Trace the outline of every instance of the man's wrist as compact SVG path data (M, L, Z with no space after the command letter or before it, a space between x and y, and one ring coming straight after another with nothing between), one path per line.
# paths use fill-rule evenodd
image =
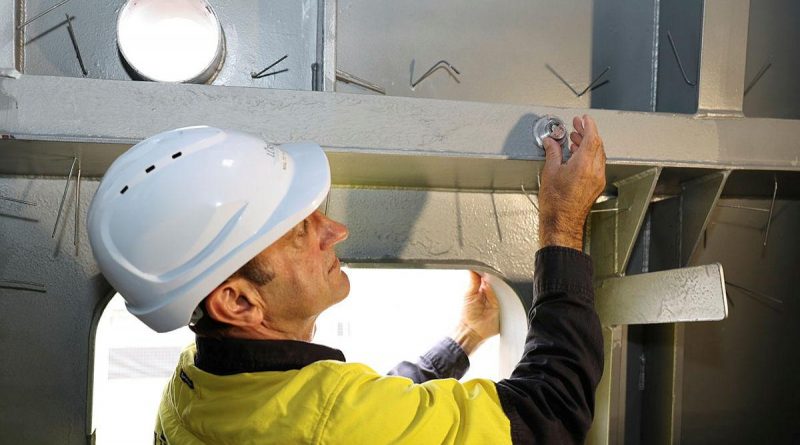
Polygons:
M569 223L563 223L559 224L558 218L547 218L540 215L539 232L539 247L558 246L567 247L578 250L583 250L583 223L578 226L572 221Z
M473 330L463 323L459 323L452 337L452 338L469 357L483 342L485 340Z
M559 246L572 248L581 251L583 248L583 235L582 231L578 232L568 232L553 230L551 230L545 227L540 227L539 236L539 247L542 248L550 246Z

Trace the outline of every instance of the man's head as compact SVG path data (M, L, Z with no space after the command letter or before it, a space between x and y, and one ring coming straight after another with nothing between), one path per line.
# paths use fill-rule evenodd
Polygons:
M329 292L318 270L335 262L332 246L346 236L346 229L314 211L324 200L330 188L330 173L327 159L320 147L312 143L271 145L252 135L209 127L190 127L162 133L146 139L118 158L107 171L89 208L88 229L92 249L101 271L126 300L129 311L158 332L169 331L188 324L194 310L203 299L221 290L246 289L237 272L250 263L263 264L265 276L272 278L260 285L258 280L247 280L253 295L276 293L278 289L320 291L323 299L343 298L340 289ZM318 238L319 244L302 255L288 241L303 225ZM275 299L264 298L264 310L288 305ZM293 260L295 269L284 270ZM310 279L308 283L299 283L300 278Z
M319 211L315 211L245 265L211 292L201 305L206 321L200 320L193 330L201 335L222 335L245 338L284 338L305 340L310 337L317 316L324 310L345 298L349 292L349 281L347 275L341 270L339 261L334 252L334 246L347 237L348 233L345 226L332 220Z

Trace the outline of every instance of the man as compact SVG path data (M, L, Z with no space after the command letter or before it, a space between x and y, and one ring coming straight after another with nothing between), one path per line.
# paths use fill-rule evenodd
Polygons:
M325 154L314 144L287 144L277 148L248 135L205 127L188 128L159 134L140 143L114 162L101 183L89 212L90 241L102 272L125 298L129 310L155 330L167 331L191 322L197 335L196 347L184 352L163 397L156 426L155 443L220 444L272 443L355 444L404 443L417 444L582 443L593 416L594 392L602 371L602 344L599 323L593 305L591 259L581 252L584 220L605 184L605 153L593 119L574 118L570 159L563 164L559 145L546 139L546 162L541 174L539 236L534 282L535 294L523 356L510 378L495 382L479 379L461 383L449 377L460 377L467 366L467 353L497 331L496 301L489 285L476 275L466 298L461 322L453 339L443 341L415 364L405 362L385 377L363 365L346 363L340 351L311 343L316 316L348 295L349 283L332 248L347 236L347 229L316 210L330 189L330 177Z

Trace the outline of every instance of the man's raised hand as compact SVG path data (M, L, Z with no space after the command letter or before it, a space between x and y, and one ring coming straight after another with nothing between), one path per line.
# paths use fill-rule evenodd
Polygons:
M475 349L487 339L499 333L500 329L499 319L500 315L500 310L498 301L494 291L485 278L473 271L469 271L471 278L469 287L465 293L460 320L453 338L461 347L467 355L471 354Z
M562 163L561 146L551 138L546 138L544 142L546 157L545 164L540 176L539 203L539 241L540 247L556 245L573 248L578 250L582 249L584 223L594 202L605 187L605 168L606 158L603 145L594 121L589 115L573 118L574 131L570 134L570 151L572 155L566 163Z

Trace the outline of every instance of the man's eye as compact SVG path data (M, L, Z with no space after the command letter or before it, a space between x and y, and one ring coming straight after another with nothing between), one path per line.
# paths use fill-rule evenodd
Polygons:
M309 225L308 219L304 219L302 223L302 225L299 231L298 232L298 236L304 236L307 234L308 230L308 223Z

